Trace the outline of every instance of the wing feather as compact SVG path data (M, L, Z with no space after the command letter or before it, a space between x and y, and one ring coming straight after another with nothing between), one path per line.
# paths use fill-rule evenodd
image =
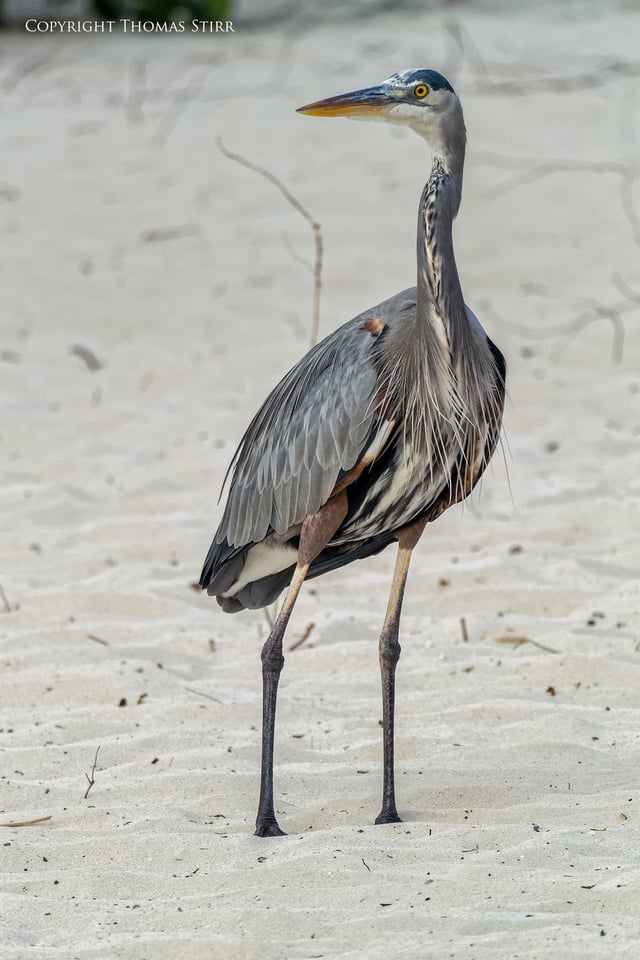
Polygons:
M377 339L362 329L362 319L358 317L341 327L310 351L277 385L249 425L231 464L232 475L227 504L216 537L217 544L224 541L236 548L262 540L270 530L281 535L318 510L330 495L339 476L353 467L371 434L376 417L375 396L378 373L376 358Z

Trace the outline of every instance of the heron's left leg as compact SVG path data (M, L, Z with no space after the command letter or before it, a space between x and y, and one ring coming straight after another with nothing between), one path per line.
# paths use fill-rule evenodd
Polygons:
M260 794L255 834L262 837L283 835L275 815L273 793L273 763L276 707L279 678L284 662L282 650L284 634L294 605L311 563L327 544L342 522L347 512L347 495L343 492L331 498L315 515L307 517L302 524L298 552L298 561L284 603L272 630L264 645L262 652L263 692L263 714L261 776Z
M255 835L263 837L284 835L276 819L273 796L273 765L276 705L280 673L284 664L284 657L282 651L283 637L295 602L308 570L309 564L298 564L296 568L284 602L273 628L262 649L263 698L262 748L260 793Z
M396 808L394 772L394 715L395 693L395 672L401 649L398 639L400 617L405 587L412 551L419 539L426 524L426 520L421 520L411 526L405 528L396 535L398 540L398 551L387 610L379 644L379 653L382 688L383 726L383 799L381 812L375 820L375 824L401 822Z

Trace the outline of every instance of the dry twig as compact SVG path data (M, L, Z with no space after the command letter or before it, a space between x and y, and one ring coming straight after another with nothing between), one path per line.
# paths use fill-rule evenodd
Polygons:
M145 85L147 60L143 57L133 57L130 62L129 69L129 86L128 95L124 103L124 112L128 124L133 125L144 121L143 104L145 100Z
M105 646L109 646L109 642L94 634L90 633L91 634L87 634L87 638L101 645Z
M445 30L454 43L457 49L458 61L458 69L466 59L474 76L482 78L483 90L494 85L493 81L486 63L478 47L467 29L454 16L445 25Z
M0 827L14 828L17 827L26 827L36 825L40 823L46 822L52 819L52 814L47 816L41 817L26 821L14 822L0 823Z
M103 367L102 363L90 349L80 344L76 344L70 347L70 352L71 354L79 357L85 364L88 370L93 371L99 370Z
M223 701L211 694L188 687L183 688L188 692L194 694L194 695L203 697L217 703L221 704Z
M219 149L224 156L237 162L262 176L278 188L287 201L305 218L310 225L314 234L315 250L314 275L314 288L311 330L311 347L317 342L320 317L320 304L323 244L320 224L290 191L277 176L267 169L252 162L242 156L227 149L219 137L217 143Z
M98 755L100 746L97 747L91 771L91 775L85 774L88 784L86 791L84 795L84 799L88 798L89 793L95 782L95 774L97 762Z
M616 363L621 363L623 356L625 328L620 314L629 310L634 310L638 307L628 303L614 306L607 306L593 301L590 311L586 311L575 318L565 332L565 342L558 352L558 356L581 331L595 321L601 319L610 319L613 329L612 360Z
M303 645L308 638L315 627L315 622L310 622L307 626L303 634L299 639L289 646L289 651L293 651Z
M518 647L524 644L528 643L546 652L558 654L560 651L545 645L539 642L523 636L517 635L508 635L506 636L498 637L495 642L505 644L509 644Z
M0 598L7 613L11 613L12 611L10 604L2 585L0 585Z
M267 607L262 608L262 609L270 631L273 630L275 619L274 615L277 608L275 603L271 608Z
M531 169L517 172L491 191L493 198L500 197L521 186L533 183L548 176L564 173L612 174L620 177L621 204L624 215L628 222L636 245L640 246L640 215L636 212L633 202L633 192L637 176L637 171L634 165L608 161L598 162L558 159L551 159ZM517 161L513 161L508 158L502 158L502 165L514 166Z
M203 87L205 79L205 74L201 74L197 79L189 78L184 87L177 91L170 106L165 113L157 127L151 139L151 146L158 149L165 145L186 108L196 97Z

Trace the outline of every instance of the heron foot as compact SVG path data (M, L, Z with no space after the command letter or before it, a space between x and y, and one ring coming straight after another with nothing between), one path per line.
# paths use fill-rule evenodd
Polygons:
M280 827L276 819L274 818L266 818L256 822L255 836L262 837L270 837L285 836L287 835Z
M398 823L402 821L395 808L396 807L389 809L383 809L374 822L377 824Z

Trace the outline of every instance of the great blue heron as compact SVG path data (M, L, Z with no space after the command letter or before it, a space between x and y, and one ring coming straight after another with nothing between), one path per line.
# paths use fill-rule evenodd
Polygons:
M398 552L386 615L379 643L383 712L383 802L376 823L398 822L394 784L394 689L400 612L411 554L427 523L470 493L489 462L498 440L504 402L505 365L503 356L465 304L454 257L452 224L460 205L466 135L461 104L449 82L437 71L404 70L377 86L310 103L297 111L308 115L382 119L411 127L429 143L434 161L420 200L417 237L417 287L407 289L356 316L311 349L274 388L248 427L228 470L233 473L223 517L207 556L200 582L227 612L267 606L289 585L284 603L262 651L263 703L261 786L255 833L259 836L282 835L273 804L273 752L277 689L283 662L283 636L302 581L376 553L397 540Z

